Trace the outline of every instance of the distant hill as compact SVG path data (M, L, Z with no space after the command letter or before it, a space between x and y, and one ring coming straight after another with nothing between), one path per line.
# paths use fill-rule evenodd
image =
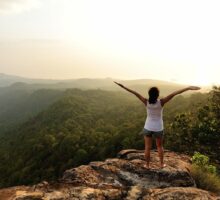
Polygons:
M48 89L66 89L70 88L91 89L116 90L122 90L112 82L117 81L127 86L131 87L144 94L146 94L147 89L152 86L156 86L160 88L162 96L168 93L173 91L173 90L181 88L187 86L185 85L167 81L148 79L123 80L111 78L90 78L68 79L63 80L41 79L33 79L16 76L0 73L0 91L6 87L6 89L19 89L19 90L23 89L27 90ZM205 92L211 88L209 87L203 87L203 92Z
M8 130L10 127L23 122L28 119L35 116L37 114L59 99L62 95L64 91L47 89L40 89L35 91L31 91L23 89L8 88L4 88L4 89L0 90L0 135L4 132Z
M115 85L113 81L117 81L136 90L145 94L148 88L152 86L157 86L161 89L162 95L167 94L167 93L186 86L179 84L166 81L147 79L126 80L122 80L110 78L99 78L101 79L85 78L76 79L62 80L32 79L8 75L4 74L0 74L0 92L7 90L27 90L31 91L41 89L67 89L71 88L90 89L114 90L123 90L116 85Z
M34 79L26 78L18 76L5 74L4 73L0 73L0 87L4 87L8 86L17 82L32 83L45 83L43 84L51 83L55 83L58 81L56 80L39 79Z
M143 96L147 96L147 92L150 86L158 86L161 92L161 96L164 96L178 89L185 87L184 85L177 84L165 81L147 79L127 80L118 80L110 78L98 79L80 78L82 79L65 80L61 81L56 80L30 79L14 76L4 74L0 74L0 82L4 84L2 85L11 83L12 84L4 87L0 87L0 134L9 128L9 126L13 126L26 120L31 117L33 117L40 112L45 109L59 98L66 89L74 88L78 88L83 90L87 90L96 89L110 91L118 91L126 94L128 97L133 98L128 92L116 85L113 81L117 81L134 90L140 92ZM191 93L187 92L186 95Z
M35 89L44 88L51 88L56 89L71 88L92 89L114 89L116 88L112 87L114 85L113 81L119 81L128 86L135 85L145 85L146 87L158 85L159 86L183 86L183 85L171 82L158 80L146 79L124 80L117 79L111 78L90 78L68 79L61 80L43 79L33 79L27 78L11 75L0 73L0 87L6 87L12 85L12 87L30 87Z

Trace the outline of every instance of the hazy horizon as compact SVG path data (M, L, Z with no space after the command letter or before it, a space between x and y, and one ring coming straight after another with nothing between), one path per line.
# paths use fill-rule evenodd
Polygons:
M219 56L220 50L220 30L217 25L220 14L218 10L220 2L216 1L187 1L181 2L172 0L166 1L136 1L132 0L106 1L96 0L92 1L84 0L78 1L62 0L1 0L0 5L0 23L1 27L0 38L0 72L25 77L39 79L67 79L90 78L103 78L110 77L118 79L152 79L192 85L207 85L220 84L218 74L220 74L220 60Z
M31 77L20 75L13 74L9 74L2 72L0 72L0 75L10 76L15 77L27 79L34 79L38 80L36 79L43 80L66 80L83 79L113 79L118 80L116 79L121 80L148 80L165 81L170 82L178 84L179 83L174 80L164 80L160 79L144 78L125 78L109 77L82 77L76 78L72 77L68 78L57 78L43 77L45 78L41 77Z

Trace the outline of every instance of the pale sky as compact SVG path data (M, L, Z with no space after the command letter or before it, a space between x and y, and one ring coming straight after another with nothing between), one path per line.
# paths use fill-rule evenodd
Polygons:
M0 72L34 78L44 78L63 79L88 77L93 78L103 78L107 77L127 79L137 79L141 78L158 79L190 84L220 84L219 76L220 72L220 1L188 0L181 1L175 0L148 0L24 0L0 0Z

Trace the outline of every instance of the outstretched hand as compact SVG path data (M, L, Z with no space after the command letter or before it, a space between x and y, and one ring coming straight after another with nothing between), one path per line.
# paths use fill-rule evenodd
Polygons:
M121 87L125 87L123 85L119 83L114 81L114 83L115 83Z
M189 89L192 90L200 90L202 88L195 86L189 86Z

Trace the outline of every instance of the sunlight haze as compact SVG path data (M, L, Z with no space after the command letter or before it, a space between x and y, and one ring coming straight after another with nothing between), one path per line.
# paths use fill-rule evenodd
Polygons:
M126 79L157 79L181 83L202 85L219 84L220 64L220 30L219 25L220 14L219 9L220 1L199 1L191 0L179 1L115 0L108 1L102 0L61 0L1 0L0 5L0 73L11 74L34 78L66 79L87 77L92 78L103 78L108 77Z

